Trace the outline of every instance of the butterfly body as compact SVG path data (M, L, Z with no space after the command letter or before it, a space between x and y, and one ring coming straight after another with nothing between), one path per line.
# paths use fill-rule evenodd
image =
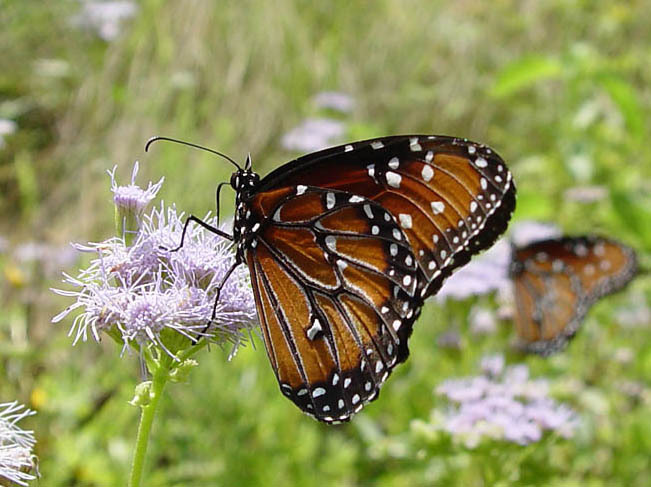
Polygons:
M284 165L263 178L248 169L238 169L230 179L237 196L233 238L237 246L237 262L248 264L266 351L282 393L308 414L328 423L345 421L375 397L395 366L406 359L409 353L407 342L425 299L436 292L454 269L468 261L473 254L491 245L506 227L515 203L515 187L506 165L490 148L464 140L440 136L393 136L348 144L304 156Z

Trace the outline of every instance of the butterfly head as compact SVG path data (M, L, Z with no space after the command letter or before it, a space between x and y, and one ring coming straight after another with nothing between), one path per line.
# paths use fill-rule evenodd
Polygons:
M252 195L255 187L260 180L260 176L249 169L240 169L233 173L231 177L230 183L237 195L237 200L239 201L248 199L250 195Z

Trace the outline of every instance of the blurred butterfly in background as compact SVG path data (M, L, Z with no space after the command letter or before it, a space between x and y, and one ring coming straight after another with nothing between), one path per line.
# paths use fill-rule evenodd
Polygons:
M405 361L409 353L407 342L425 299L436 293L453 270L468 262L472 255L492 245L505 230L515 205L515 184L503 160L488 147L467 140L444 136L404 135L356 142L312 153L281 166L261 180L251 169L250 157L243 167L217 151L237 168L229 181L237 196L232 236L191 216L186 223L195 222L237 244L236 266L245 262L249 269L266 351L282 393L306 413L328 424L347 420L378 395L381 386L397 364Z
M514 285L515 309L515 325L522 347L525 351L548 355L562 350L576 333L589 308L600 298L623 288L634 276L637 270L636 255L632 249L614 240L593 236L555 238L534 242L523 247L513 249L510 272Z

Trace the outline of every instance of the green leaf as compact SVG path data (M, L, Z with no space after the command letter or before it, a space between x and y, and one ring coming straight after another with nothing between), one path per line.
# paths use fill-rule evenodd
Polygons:
M616 213L621 221L629 230L640 238L647 249L651 248L651 227L648 222L651 222L651 212L632 198L629 194L623 191L618 191L613 189L611 192L611 202Z
M530 86L542 80L557 79L561 77L563 70L563 64L557 59L538 56L527 56L516 61L506 66L498 75L493 86L490 91L491 95L497 97L505 97Z
M646 125L643 110L641 109L642 105L634 89L631 84L621 78L613 76L605 76L599 78L599 82L608 93L622 115L631 134L634 138L639 139L643 137L646 132Z

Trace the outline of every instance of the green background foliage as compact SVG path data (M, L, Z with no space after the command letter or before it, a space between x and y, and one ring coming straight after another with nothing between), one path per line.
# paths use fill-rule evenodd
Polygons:
M167 178L160 197L187 212L202 215L214 208L214 187L231 176L229 166L205 153L163 143L144 155L143 144L151 135L169 135L213 147L243 161L248 151L261 175L294 157L279 144L282 134L308 116L323 115L310 100L319 91L336 90L352 94L357 106L344 119L349 140L395 133L453 134L491 144L513 169L519 192L515 220L532 219L555 222L568 233L599 232L636 247L643 267L649 268L651 247L651 149L648 143L651 106L651 34L648 1L450 2L424 0L359 2L144 0L119 39L107 44L89 31L72 27L69 19L80 7L74 2L0 1L0 117L16 121L18 129L0 149L0 232L9 246L0 256L0 402L17 399L39 412L24 424L35 430L43 485L122 486L127 474L139 411L127 404L140 377L137 356L121 356L111 340L70 345L65 324L51 325L50 318L70 303L48 291L58 278L43 262L18 260L11 251L29 240L60 246L70 241L100 241L114 233L107 169L117 163L120 181L127 182L134 159L141 160L141 180ZM305 417L280 395L259 339L228 362L228 349L201 355L188 383L170 386L152 435L146 485L459 485L649 485L651 345L648 322L632 327L620 322L618 311L649 303L651 284L648 275L639 277L627 290L596 305L569 350L553 358L522 357L510 352L513 325L505 319L496 334L481 338L468 333L468 312L474 304L497 307L492 296L470 298L458 303L428 304L413 333L410 360L396 370L378 399L348 425L328 428ZM536 375L554 379L556 394L582 414L582 426L572 440L549 437L526 448L495 442L471 451L421 427L435 407L445 407L432 390L445 378L476 373L480 356L505 351L510 362L525 361ZM567 189L586 186L605 187L605 198L581 203L565 197ZM439 347L436 339L452 325L462 332L458 350ZM224 214L232 213L232 198L224 196Z

